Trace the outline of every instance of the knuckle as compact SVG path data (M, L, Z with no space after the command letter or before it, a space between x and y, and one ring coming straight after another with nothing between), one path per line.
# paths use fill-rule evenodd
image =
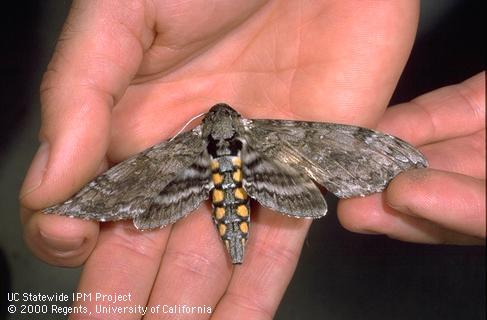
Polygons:
M295 264L300 254L300 246L296 247L294 244L290 244L286 241L275 241L275 239L263 239L260 241L254 241L252 246L254 251L255 256L263 257L267 260L273 265L278 268Z
M229 291L226 293L227 303L237 310L239 310L235 313L246 315L246 318L251 319L273 319L274 311L262 304L259 300L252 296L247 296L235 291Z

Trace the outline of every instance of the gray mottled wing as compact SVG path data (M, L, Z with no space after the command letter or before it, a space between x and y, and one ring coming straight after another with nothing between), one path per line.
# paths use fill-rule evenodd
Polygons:
M345 198L366 195L384 190L390 180L401 172L409 169L427 167L427 161L421 153L405 141L387 134L364 128L349 125L282 120L246 120L247 138L261 153L304 171L318 183L324 186L338 197Z
M163 142L137 154L113 167L89 183L71 198L63 203L44 209L43 213L51 213L87 219L92 219L100 221L108 221L134 218L145 212L152 204L156 196L187 167L194 163L204 150L204 144L200 136L201 128L197 127L191 131L183 133L171 140Z
M144 212L133 220L135 225L138 229L151 229L165 226L171 224L196 209L204 200L208 199L209 194L209 190L211 186L210 181L211 171L209 163L210 161L207 153L203 152L201 156L191 165L182 171L163 189L157 194L148 210Z
M298 171L287 164L271 160L248 145L242 150L242 154L244 177L244 186L248 194L262 205L269 208L294 217L313 218L318 218L324 216L327 211L326 201L318 188L312 180L305 174Z

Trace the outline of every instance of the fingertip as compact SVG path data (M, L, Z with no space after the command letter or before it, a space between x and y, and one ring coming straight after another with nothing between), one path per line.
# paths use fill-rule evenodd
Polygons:
M407 171L400 174L392 180L386 190L384 199L388 206L402 213L414 215L414 210L410 209L412 204L418 201L425 201L425 200L421 191L431 175L430 169L415 169L413 170Z
M90 254L96 243L99 231L99 227L96 222L54 215L47 215L39 212L33 213L29 218L25 212L23 213L24 231L24 240L36 256L42 260L53 265L71 267L78 266L84 262Z

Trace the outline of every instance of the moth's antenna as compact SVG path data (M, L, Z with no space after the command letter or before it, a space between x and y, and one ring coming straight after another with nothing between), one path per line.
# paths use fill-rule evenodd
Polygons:
M186 122L186 124L170 139L168 140L171 141L174 139L184 131L188 126L190 124L197 119L201 117L206 114L206 111L195 116Z

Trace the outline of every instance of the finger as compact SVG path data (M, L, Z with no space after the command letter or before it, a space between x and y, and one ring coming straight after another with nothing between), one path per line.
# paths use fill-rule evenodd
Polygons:
M32 163L21 190L21 205L30 210L38 210L66 199L92 178L99 171L106 167L104 158L109 141L111 107L120 98L136 70L142 55L143 45L139 39L144 39L142 33L146 33L143 8L130 8L130 1L112 8L99 1L78 1L74 3L54 55L43 80L41 88L42 112L42 123L40 134L41 145ZM71 241L72 235L65 232L63 219L54 219L43 215L36 217L37 223L30 222L32 212L24 214L23 222L32 226L26 228L26 239L33 238L38 232L52 238L32 248L36 254L42 246L48 247L55 243L55 250L60 250ZM96 234L96 224L79 220L70 222L72 232L79 237L89 238ZM55 224L50 226L48 233L36 229L49 224L42 219L46 219ZM27 243L34 243L34 239L29 239Z
M162 302L167 305L177 305L184 304L190 307L197 307L206 306L213 309L224 292L230 279L232 267L225 251L223 243L219 237L211 217L208 206L204 206L185 219L178 222L173 228L148 305L156 305ZM148 319L209 319L210 312L182 314L180 313L154 314L145 317Z
M386 191L386 200L389 205L400 212L416 217L426 219L452 230L472 236L485 238L486 207L485 190L485 180L480 180L459 174L429 169L407 171L393 180Z
M92 294L92 299L75 301L74 305L86 307L91 314L90 318L84 313L73 313L69 319L141 319L142 315L139 308L131 311L112 313L105 311L99 311L101 307L108 307L112 306L123 307L146 306L152 288L171 228L167 228L141 232L135 229L131 222L118 222L104 225L101 230L96 247L93 251L86 263L81 276L77 292L81 293ZM125 297L122 301L110 301L108 296L113 297L114 293ZM99 294L106 294L106 298L102 298Z
M485 130L482 130L468 136L464 136L426 145L420 148L422 153L425 155L431 168L457 173L473 177L479 179L485 179Z
M428 93L415 99L410 102L395 106L387 109L377 128L382 131L390 133L406 140L415 145L421 145L455 137L469 135L485 128L485 71L459 84L445 87Z
M292 218L277 214L268 209L259 207L254 217L250 231L251 235L246 250L245 261L241 266L235 267L230 283L227 290L215 309L212 319L272 319L282 297L290 281L298 260L305 236L311 223L309 220Z
M383 194L375 194L364 198L357 198L340 200L338 206L338 217L342 225L347 229L353 232L369 234L384 234L391 238L410 242L436 244L452 244L475 245L484 244L485 240L477 237L471 236L445 228L431 221L401 213L389 207L385 202Z

